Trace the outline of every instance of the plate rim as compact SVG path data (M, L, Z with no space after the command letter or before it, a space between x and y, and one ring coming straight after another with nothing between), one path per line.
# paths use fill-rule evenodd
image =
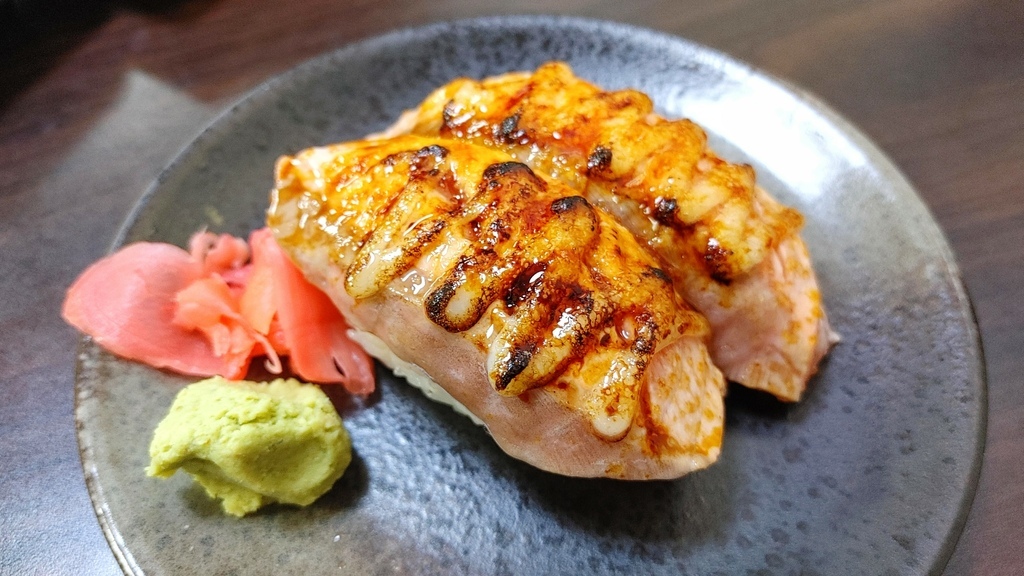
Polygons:
M939 547L933 564L927 573L943 573L962 535L979 485L986 445L988 422L988 387L984 348L976 313L951 244L928 205L896 163L859 128L811 91L720 50L672 33L614 20L562 15L519 14L460 18L402 27L340 45L309 58L267 78L235 99L211 118L177 151L140 196L121 222L105 253L110 254L124 245L132 229L166 180L191 156L193 150L218 136L220 130L230 125L231 119L258 105L279 86L286 86L294 79L334 60L342 60L359 51L377 52L382 47L435 37L447 30L519 27L525 29L538 24L553 28L609 29L692 50L713 59L723 67L761 78L790 94L800 103L823 116L825 120L867 156L868 161L898 192L902 200L914 203L926 218L924 224L931 228L958 305L958 314L973 346L975 366L971 372L976 382L976 392L977 422L973 435L974 452L954 519ZM87 491L102 532L122 572L131 575L144 574L117 528L117 524L105 500L82 413L83 395L81 384L86 349L94 345L90 336L80 336L76 348L74 398L73 410L79 456Z

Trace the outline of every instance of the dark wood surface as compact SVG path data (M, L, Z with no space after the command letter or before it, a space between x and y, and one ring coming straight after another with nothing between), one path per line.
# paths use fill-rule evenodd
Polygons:
M215 112L263 80L317 54L396 27L477 15L547 12L624 21L673 33L718 48L813 92L852 121L885 150L913 182L950 239L980 322L988 372L989 410L987 444L979 487L964 531L947 568L946 574L1020 574L1024 569L1024 385L1024 56L1024 3L1019 0L689 0L685 1L389 0L207 0L165 3L143 0L106 3L44 0L0 4L0 468L0 574L113 574L120 573L93 514L80 469L73 425L73 371L76 334L57 317L64 289L84 266L104 253L129 208L161 168Z

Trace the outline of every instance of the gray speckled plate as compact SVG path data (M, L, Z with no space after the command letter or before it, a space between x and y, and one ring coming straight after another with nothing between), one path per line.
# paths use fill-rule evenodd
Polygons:
M117 359L84 342L79 368L77 417L85 474L102 525L125 572L155 574L451 573L456 574L627 573L664 574L921 574L941 571L962 526L978 474L984 429L985 393L978 333L948 245L912 188L877 148L829 109L801 91L706 48L672 37L620 25L573 19L524 17L476 20L397 32L328 54L264 85L219 118L162 175L123 230L121 241L160 240L183 245L190 233L204 226L240 234L260 225L275 158L308 146L352 138L380 129L438 85L460 75L478 76L534 67L549 59L566 59L583 76L610 88L632 86L648 91L664 115L691 117L707 128L722 156L754 164L766 188L807 215L806 234L834 325L844 338L815 377L805 401L789 408L735 387L730 392L723 457L714 467L676 481L640 483L563 478L544 473L502 455L483 430L381 371L380 393L361 406L337 397L357 451L352 468L326 497L308 509L277 507L243 520L226 517L185 476L162 482L144 477L149 436L186 379Z

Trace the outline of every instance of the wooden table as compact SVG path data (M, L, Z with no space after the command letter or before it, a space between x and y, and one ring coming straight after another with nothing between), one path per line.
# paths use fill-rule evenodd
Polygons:
M722 50L816 93L875 140L908 175L946 232L957 255L980 322L989 380L989 434L980 485L966 527L946 570L946 574L1012 574L1024 571L1024 481L1024 359L1024 77L1024 4L1018 0L830 0L643 1L567 0L552 3L523 0L388 0L333 2L325 0L202 0L195 2L134 1L106 3L44 0L1 4L0 26L0 318L0 574L117 574L119 570L95 520L79 466L72 409L75 332L57 317L64 289L84 266L104 253L129 208L166 162L219 109L261 81L319 53L397 27L478 15L545 11L623 21L674 33Z

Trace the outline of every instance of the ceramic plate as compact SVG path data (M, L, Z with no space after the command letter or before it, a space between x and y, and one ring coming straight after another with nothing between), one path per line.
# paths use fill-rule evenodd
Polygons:
M79 363L77 420L86 478L102 525L125 572L140 574L444 573L449 574L920 574L941 571L961 529L976 484L984 432L985 392L977 329L948 245L919 198L893 165L865 137L814 98L740 62L685 40L617 24L562 18L520 17L464 21L392 33L325 55L265 84L217 119L161 176L124 228L119 241L158 240L182 245L200 227L240 234L260 226L276 157L313 145L351 139L383 128L436 87L458 76L481 77L565 59L582 76L609 88L636 87L651 95L662 115L692 118L706 128L721 156L754 165L765 188L806 215L805 231L834 327L843 337L812 382L805 400L789 407L734 387L729 393L723 455L715 466L676 481L634 482L564 478L539 471L501 454L484 430L420 394L381 369L380 392L361 405L337 397L357 452L352 467L328 495L306 510L279 506L241 520L227 516L182 474L167 482L146 478L150 435L187 379L114 358L85 341Z

